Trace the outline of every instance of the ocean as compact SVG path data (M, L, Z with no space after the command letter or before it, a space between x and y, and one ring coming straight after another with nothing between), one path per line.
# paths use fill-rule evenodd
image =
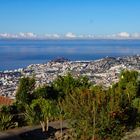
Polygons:
M111 57L115 57L133 55L140 54L140 40L0 40L0 71L7 70L12 70L20 68L23 68L31 64L45 63L56 58L60 57L64 57L70 60L94 60L106 57L107 56Z

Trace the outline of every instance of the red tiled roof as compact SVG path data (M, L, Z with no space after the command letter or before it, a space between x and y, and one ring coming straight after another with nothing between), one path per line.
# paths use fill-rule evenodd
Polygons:
M7 97L1 96L0 97L0 105L11 105L14 101L14 100Z

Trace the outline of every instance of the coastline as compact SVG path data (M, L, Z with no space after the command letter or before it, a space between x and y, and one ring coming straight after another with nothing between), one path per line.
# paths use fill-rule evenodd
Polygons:
M38 64L46 62L48 62L59 56L60 57L64 57L69 59L73 61L79 60L95 60L106 57L106 56L119 57L140 54L140 50L139 48L140 44L140 40L88 40L78 40L72 39L70 40L8 40L10 41L4 40L0 40L0 51L1 49L0 56L0 71L8 70L12 70L20 68L26 68L28 65L33 64Z
M64 76L62 75L66 75L69 71L74 76L87 76L92 83L96 85L96 84L106 86L104 87L108 87L113 83L114 83L118 82L119 76L122 70L128 69L129 70L133 70L140 71L140 55L134 55L134 56L114 57L108 57L97 60L85 61L71 61L64 59L64 60L59 59L59 61L55 60L56 61L50 61L46 63L40 64L32 64L26 67L27 68L22 68L14 70L0 72L0 96L10 97L11 98L15 98L16 90L18 86L19 82L19 79L25 76L26 77L30 77L34 76L36 80L36 87L41 86L45 84L49 84L54 81L57 77L59 75Z

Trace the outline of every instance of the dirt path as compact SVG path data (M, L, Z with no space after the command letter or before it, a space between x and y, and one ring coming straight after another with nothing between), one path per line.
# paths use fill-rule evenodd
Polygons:
M49 126L49 131L47 132L42 132L41 127L39 126L30 127L30 126L19 128L14 129L5 131L4 132L0 132L0 140L52 140L54 139L54 135L56 131L60 130L60 122L58 121L54 121L56 122L51 122ZM63 129L66 129L67 128L67 124L65 120L63 123Z
M36 126L30 127L30 126L19 128L9 130L2 132L0 132L0 140L54 140L54 136L55 132L59 131L60 129L60 121L54 121L56 122L51 122L49 126L49 131L43 133L40 126ZM140 140L140 136L138 136L139 133L140 135L140 129L136 129L130 136L130 137L128 136L127 140ZM65 131L67 128L67 122L65 121L63 121L63 130ZM132 134L134 133L138 134L137 135L137 136Z

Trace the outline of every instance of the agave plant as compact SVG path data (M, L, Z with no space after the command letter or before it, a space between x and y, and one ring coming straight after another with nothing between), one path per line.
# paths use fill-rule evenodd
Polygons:
M0 129L1 131L4 130L14 127L15 127L16 123L12 121L13 117L13 115L8 114L4 113L0 113Z

